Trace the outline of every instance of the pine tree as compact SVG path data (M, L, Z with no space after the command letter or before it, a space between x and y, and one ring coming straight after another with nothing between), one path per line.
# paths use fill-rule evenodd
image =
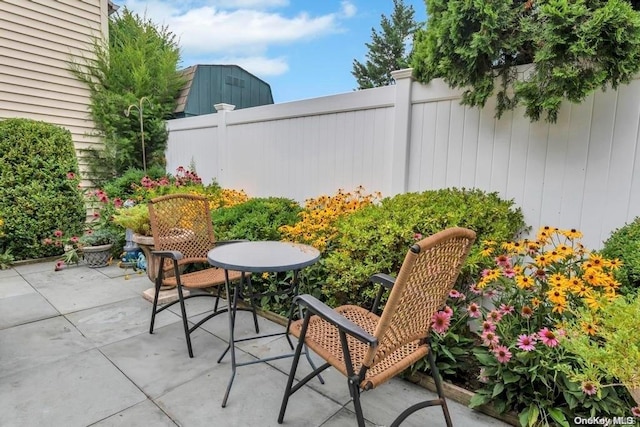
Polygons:
M411 54L406 52L407 48L406 42L416 32L420 25L414 18L415 11L412 6L405 5L402 0L393 0L394 8L390 18L382 14L380 26L381 32L372 27L371 43L364 43L369 50L366 56L366 65L354 59L352 75L357 79L358 89L363 89L394 84L390 72L400 69L407 68L410 62Z

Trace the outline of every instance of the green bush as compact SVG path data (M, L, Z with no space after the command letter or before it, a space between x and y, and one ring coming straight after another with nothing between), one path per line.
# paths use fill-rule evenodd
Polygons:
M302 209L299 204L290 199L273 197L269 198L254 198L247 201L230 207L222 208L212 211L212 219L217 240L247 239L252 240L281 240L282 236L279 227L286 225L292 225L299 219L298 214Z
M381 204L366 207L340 220L337 225L339 234L335 250L328 255L325 261L328 276L322 291L330 304L334 305L346 303L366 304L376 291L368 283L369 276L379 272L394 274L398 271L409 247L415 241L449 227L458 226L470 228L477 233L477 240L458 281L466 284L484 268L479 254L482 240L509 240L524 230L526 225L521 210L513 206L513 202L500 199L497 193L488 193L477 190L451 188L420 193L406 193L382 200Z
M71 233L79 233L85 221L86 215L82 194L79 188L78 164L70 132L54 125L26 119L8 119L0 122L0 217L5 220L4 230L5 236L1 252L9 250L17 260L61 254L61 249L53 246L46 246L41 243L43 239L51 236L55 230L64 230Z
M130 168L123 175L108 181L104 186L103 189L110 198L119 197L124 200L128 198L133 198L136 192L135 187L140 185L142 179L146 176L154 180L157 180L168 175L167 174L162 166L152 166L147 169L147 174L141 169Z
M621 284L620 293L624 294L628 294L635 291L640 285L640 217L636 217L633 222L626 224L622 227L615 230L605 242L601 254L605 257L611 259L617 258L621 260L623 264L620 269L616 272L616 278Z

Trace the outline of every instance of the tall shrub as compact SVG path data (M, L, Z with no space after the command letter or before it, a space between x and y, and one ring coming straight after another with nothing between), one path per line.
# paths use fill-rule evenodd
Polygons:
M497 193L487 193L477 190L451 188L420 193L408 193L385 199L378 205L367 206L341 219L337 224L338 234L335 245L336 249L326 257L325 264L328 275L323 292L331 304L353 303L362 304L375 290L367 283L370 276L379 272L396 274L399 269L409 246L419 237L433 234L443 229L454 226L466 227L476 231L479 243L485 240L503 240L512 238L526 227L521 210L514 207L514 202L500 199ZM481 249L480 244L476 244L469 257L459 280L462 284L468 282L472 274L476 273L483 267L479 255Z
M9 250L16 259L37 258L61 253L62 249L54 246L43 246L42 240L52 235L55 230L62 229L73 231L81 231L86 215L82 194L79 188L78 165L70 131L53 125L26 119L8 119L0 122L0 216L4 221L4 250Z
M622 284L621 293L626 294L634 292L640 287L640 217L636 217L633 221L614 231L611 235L604 243L603 249L601 251L602 255L608 258L621 260L622 264L616 273L616 279Z
M424 82L441 76L451 87L464 89L462 104L482 107L491 96L496 95L496 116L522 105L526 115L535 122L545 115L548 121L555 122L563 100L579 103L597 89L629 83L640 69L640 13L631 6L639 6L624 0L499 0L488 2L481 0L426 0L428 19L426 28L416 33L413 63L417 79Z
M111 16L109 23L109 44L98 40L94 44L94 58L83 64L73 63L71 67L75 75L88 86L91 94L90 112L98 134L104 140L104 150L98 151L94 150L88 153L91 176L95 184L101 186L106 180L133 168L141 169L143 165L140 120L144 120L145 152L147 166L165 165L164 154L168 137L164 120L171 117L176 105L176 98L183 84L183 80L177 70L180 55L177 39L166 27L159 27L150 20L138 16L125 7L122 12ZM127 118L123 112L132 105L136 105ZM140 118L140 105L144 114Z

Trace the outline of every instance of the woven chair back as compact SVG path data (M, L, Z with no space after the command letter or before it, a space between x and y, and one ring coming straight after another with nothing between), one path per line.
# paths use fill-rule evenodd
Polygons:
M364 361L365 366L372 366L408 343L427 338L429 334L433 315L442 308L449 293L453 287L476 236L472 230L457 227L445 230L419 241L408 251L374 334L378 338L379 346L370 350Z
M188 194L174 194L155 198L149 202L149 212L155 250L178 250L188 259L195 258L206 258L208 251L214 246L215 240L209 206L207 198L200 196Z

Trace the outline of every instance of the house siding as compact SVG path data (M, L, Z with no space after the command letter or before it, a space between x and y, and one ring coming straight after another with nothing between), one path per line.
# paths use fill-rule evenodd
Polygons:
M93 40L97 37L106 37L108 33L108 0L1 0L0 5L0 119L21 117L44 121L67 128L71 133L82 167L81 151L100 143L99 138L92 136L94 125L89 115L90 94L88 88L69 71L70 61L82 63L84 58L91 58L93 54Z

